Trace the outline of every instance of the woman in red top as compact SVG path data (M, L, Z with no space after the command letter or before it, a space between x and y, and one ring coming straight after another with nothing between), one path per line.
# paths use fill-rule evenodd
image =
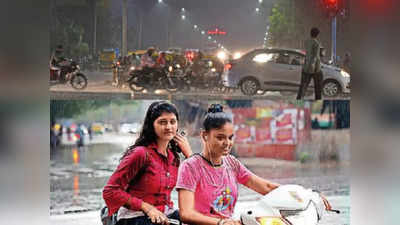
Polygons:
M129 148L122 157L119 165L110 178L103 190L103 197L111 215L118 211L118 225L134 225L167 224L167 217L175 219L179 219L179 214L173 207L170 194L176 184L179 161L178 151L180 150L185 157L189 157L192 153L189 143L185 137L177 133L178 123L179 119L176 107L171 103L164 101L159 101L151 104L148 109L145 118L142 130L134 145Z

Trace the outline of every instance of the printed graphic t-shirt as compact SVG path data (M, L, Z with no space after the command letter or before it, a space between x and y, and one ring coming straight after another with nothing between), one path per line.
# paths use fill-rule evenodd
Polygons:
M249 179L252 173L245 167L234 157L230 155L223 157L222 164L220 167L213 167L204 159L199 155L195 155L182 162L181 166L179 167L177 184L176 186L177 190L184 189L194 192L195 196L195 209L202 214L213 217L223 217L227 218L232 216L238 193L238 184L245 184Z

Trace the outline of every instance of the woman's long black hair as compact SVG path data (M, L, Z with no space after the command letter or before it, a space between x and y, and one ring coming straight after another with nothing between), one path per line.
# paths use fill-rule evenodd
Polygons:
M179 117L177 109L175 105L166 101L158 101L151 104L148 109L146 113L143 125L140 133L138 138L136 139L135 143L126 150L121 158L121 160L132 152L135 147L140 146L147 146L153 143L157 143L157 136L155 132L154 125L154 121L164 113L174 113L179 122ZM174 153L177 158L177 153L174 152Z

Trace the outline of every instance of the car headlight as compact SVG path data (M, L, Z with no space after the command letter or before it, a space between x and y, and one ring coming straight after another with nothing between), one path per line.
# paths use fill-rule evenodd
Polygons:
M280 217L257 217L256 219L259 224L262 225L289 225Z
M347 78L350 77L350 74L347 72L343 70L340 71L340 72L342 76Z

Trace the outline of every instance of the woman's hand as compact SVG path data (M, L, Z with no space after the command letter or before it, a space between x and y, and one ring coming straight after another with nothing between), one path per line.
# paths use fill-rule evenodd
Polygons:
M163 224L168 225L168 219L165 214L160 211L155 207L147 203L146 202L143 206L142 204L142 209L146 215L150 218L151 222L155 224Z
M330 204L324 195L320 194L321 199L322 199L325 206L325 209L328 211L332 210L332 208Z
M186 158L190 157L192 155L192 151L189 143L186 137L182 135L177 133L173 140L175 140L182 151Z
M220 225L242 225L240 221L238 220L228 219L224 219L223 223Z

